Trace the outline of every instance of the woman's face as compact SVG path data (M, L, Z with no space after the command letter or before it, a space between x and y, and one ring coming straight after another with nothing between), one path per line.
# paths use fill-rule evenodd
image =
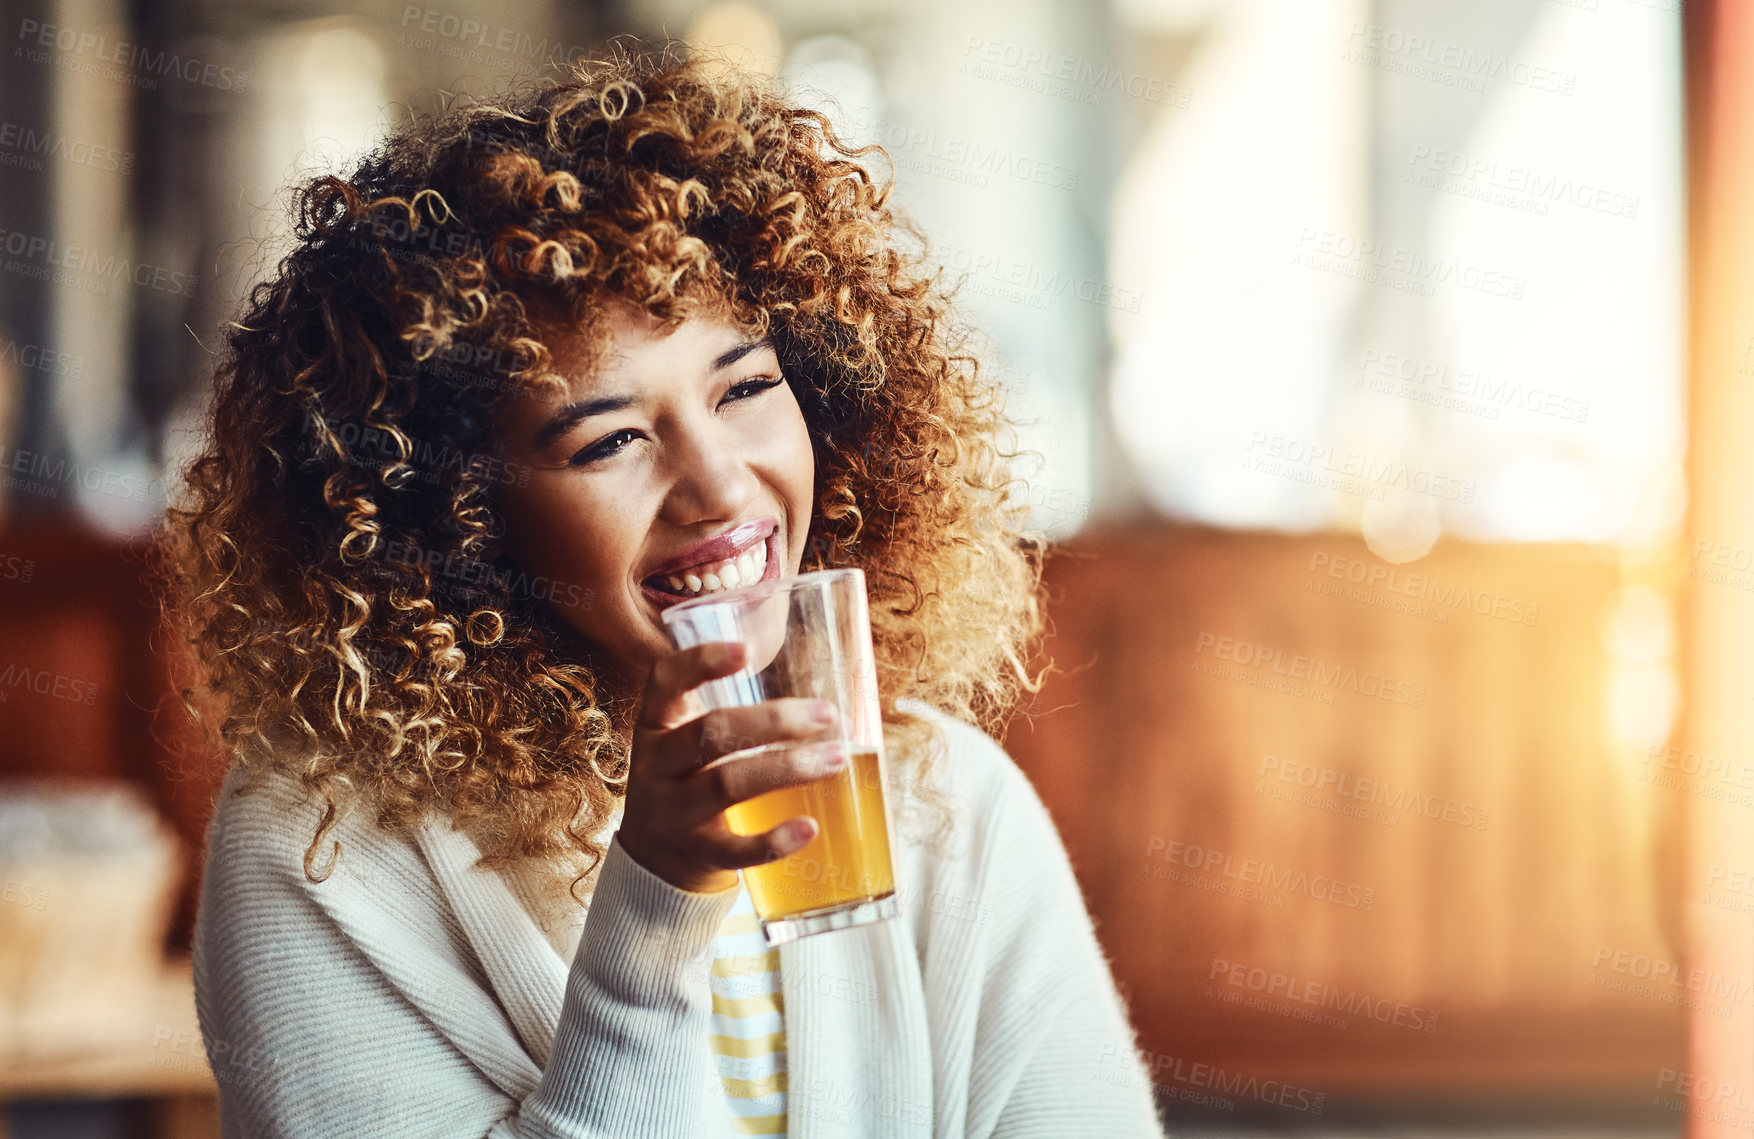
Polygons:
M680 599L798 571L814 503L814 457L803 415L769 342L750 340L742 329L724 317L696 316L666 336L643 310L618 305L606 319L610 342L588 367L586 346L575 331L560 328L543 339L571 392L522 393L508 401L496 423L502 456L527 467L530 475L497 487L510 559L540 590L554 612L629 680L639 680L658 657L673 650L659 614Z

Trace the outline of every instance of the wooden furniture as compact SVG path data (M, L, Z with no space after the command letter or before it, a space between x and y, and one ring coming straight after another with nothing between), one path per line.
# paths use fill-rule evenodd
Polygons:
M1175 1096L1194 1062L1286 1081L1346 1103L1539 1101L1600 1104L1648 1100L1658 1072L1682 1060L1682 1011L1669 992L1644 1000L1625 991L1635 962L1674 961L1675 906L1658 853L1663 825L1648 785L1649 752L1611 739L1608 700L1612 662L1602 640L1603 618L1622 583L1616 561L1591 548L1441 544L1421 561L1391 567L1350 537L1223 533L1166 526L1091 533L1050 558L1053 676L1005 741L1057 819L1165 1096Z
M28 1060L9 1059L0 1066L0 1105L29 1100L145 1099L150 1101L141 1129L142 1139L201 1139L219 1136L217 1086L204 1053L196 1015L188 959L169 960L141 1015L120 1033L124 1042L100 1052ZM0 1111L0 1129L6 1116Z
M105 1036L119 1042L96 1053L40 1059L0 1058L0 1107L29 1100L136 1098L145 1100L139 1130L146 1135L193 1137L218 1134L216 1088L201 1051L186 957L193 922L201 845L216 785L211 774L182 759L188 738L163 659L153 650L157 610L141 576L141 551L68 524L45 523L0 532L0 740L0 779L48 777L83 782L122 779L142 788L180 843L178 879L165 946L171 957L163 975L135 1007L133 1020ZM0 903L0 918L36 900L18 885Z
M0 779L39 776L75 780L124 779L141 787L179 838L182 846L182 884L173 911L166 947L173 952L188 948L198 890L199 854L217 785L216 772L198 762L196 733L183 714L157 636L158 606L142 576L144 561L140 544L124 544L72 524L56 522L0 531L0 693ZM52 682L46 694L33 691L29 683L7 684L6 666L14 666L11 678L65 677L58 696ZM77 682L81 696L95 688L91 703L63 698Z

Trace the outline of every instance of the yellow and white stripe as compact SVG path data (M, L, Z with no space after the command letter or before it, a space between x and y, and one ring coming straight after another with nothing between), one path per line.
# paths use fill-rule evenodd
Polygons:
M740 882L737 899L717 935L709 980L712 1002L710 1043L740 1136L786 1136L786 1095L787 1072L783 996L778 949L767 946L748 895Z

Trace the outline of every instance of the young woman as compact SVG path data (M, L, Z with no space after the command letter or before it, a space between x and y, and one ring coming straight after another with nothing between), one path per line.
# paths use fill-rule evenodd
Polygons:
M988 734L1029 682L1020 662L1038 627L1039 556L1007 491L999 394L952 339L946 302L866 171L820 119L760 80L700 63L628 56L585 66L513 106L467 106L407 127L346 178L320 177L300 189L295 247L251 297L219 371L207 445L163 534L169 603L200 669L186 697L231 760L210 833L195 950L198 1010L229 1136L1159 1136L1148 1080L1059 837L1026 779ZM807 848L817 827L804 816L752 837L729 831L727 805L829 772L724 754L824 731L813 702L793 699L698 716L690 690L741 665L736 645L672 651L658 615L668 603L749 580L847 564L867 573L897 824L900 918L766 948L735 870Z

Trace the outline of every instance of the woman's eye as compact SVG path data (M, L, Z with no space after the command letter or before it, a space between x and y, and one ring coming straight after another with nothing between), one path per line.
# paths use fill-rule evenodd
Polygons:
M748 380L735 385L728 390L725 397L725 401L734 401L749 398L762 392L778 386L784 380L777 378L762 377Z
M637 429L625 428L606 436L575 453L569 461L570 466L585 466L611 457L623 450L628 444L644 437ZM731 387L723 398L722 402L737 402L751 398L784 382L783 378L759 377L741 382Z
M625 445L641 437L637 430L629 428L617 431L592 444L576 453L569 462L574 466L582 466L611 456L623 449Z

